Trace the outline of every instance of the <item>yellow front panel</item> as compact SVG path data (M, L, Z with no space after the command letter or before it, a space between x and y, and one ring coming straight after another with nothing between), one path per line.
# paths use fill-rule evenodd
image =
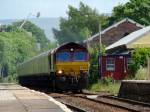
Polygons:
M80 74L80 70L87 71L88 71L89 67L89 62L57 62L56 65L56 71L61 70L63 71L63 74L68 75L74 75L72 76L76 75L79 75ZM61 74L56 74L59 75L63 75Z

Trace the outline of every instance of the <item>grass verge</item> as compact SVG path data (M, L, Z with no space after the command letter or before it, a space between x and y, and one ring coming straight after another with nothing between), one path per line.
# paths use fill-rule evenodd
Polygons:
M108 84L103 83L102 81L98 81L97 83L93 84L89 87L89 91L96 92L109 92L110 94L114 94L114 95L118 93L119 92L120 84L122 83L118 82L111 82Z

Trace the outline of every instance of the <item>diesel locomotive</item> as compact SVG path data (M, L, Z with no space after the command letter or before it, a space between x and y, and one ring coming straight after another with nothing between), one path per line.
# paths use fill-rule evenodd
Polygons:
M36 87L44 87L49 88L53 90L77 90L81 90L87 87L88 83L89 63L89 54L87 49L83 46L79 44L72 42L68 42L70 43L66 43L54 49L43 53L37 56L36 56L29 60L23 63L18 66L18 75L19 83L24 86Z

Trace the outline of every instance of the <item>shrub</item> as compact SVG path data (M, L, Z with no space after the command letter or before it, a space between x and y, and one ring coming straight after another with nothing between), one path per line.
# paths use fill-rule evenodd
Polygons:
M129 67L130 72L130 76L131 78L135 77L135 75L140 68L140 65L142 67L146 67L147 65L147 59L150 55L150 48L139 48L135 49L135 50L132 55L132 60L133 60L131 65Z
M109 80L107 84L105 83L101 80L98 81L98 82L91 85L89 89L90 91L95 92L101 92L102 94L102 92L106 93L117 94L119 90L120 86L120 84L122 83L118 82L113 83L110 81Z
M134 79L137 80L144 80L148 79L147 73L147 69L142 67L140 67L140 68L135 75Z
M0 78L0 83L4 82L3 81L3 78L1 76Z
M93 44L92 48L89 49L90 55L90 63L89 78L89 83L92 84L97 82L100 77L99 72L98 66L99 68L98 64L99 66L99 62L98 59L99 61L98 57L99 59L100 49L99 50L100 46L96 45L94 46ZM101 51L103 55L105 54L105 50L103 45L101 48L102 48Z
M112 84L114 81L112 77L110 76L106 77L105 76L102 80L102 83L106 85Z

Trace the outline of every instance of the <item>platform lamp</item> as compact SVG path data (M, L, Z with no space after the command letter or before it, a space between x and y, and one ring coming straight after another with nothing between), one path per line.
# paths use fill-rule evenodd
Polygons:
M21 29L23 26L31 16L33 16L37 18L39 18L41 14L40 15L40 11L39 13L38 11L36 15L34 15L31 13L29 13L27 17L26 16L26 20L25 18L22 23L19 27Z

